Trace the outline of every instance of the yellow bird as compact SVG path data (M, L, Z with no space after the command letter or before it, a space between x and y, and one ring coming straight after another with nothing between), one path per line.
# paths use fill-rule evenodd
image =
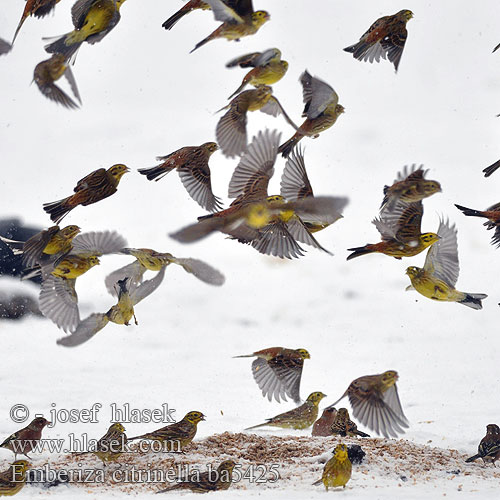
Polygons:
M346 445L339 443L333 451L333 456L325 465L321 479L312 484L317 485L323 483L327 491L331 487L345 487L348 481L350 480L352 471L352 464L348 457L348 451Z
M441 220L438 231L440 239L428 251L423 269L412 266L407 268L406 273L411 281L411 285L407 287L407 291L414 289L424 296L437 301L457 302L477 310L482 309L482 300L488 295L480 293L467 293L456 290L455 286L458 279L459 271L457 232L454 223L451 227L448 221Z
M244 68L253 67L245 76L240 86L229 98L230 99L240 92L249 84L255 87L262 85L271 85L281 80L288 70L288 62L281 59L281 51L276 48L271 48L261 53L257 52L243 55L230 61L226 64L227 69L237 66Z
M120 19L120 7L126 0L79 0L72 6L72 19L75 29L67 34L58 37L51 43L44 47L48 53L53 53L62 54L66 60L73 60L79 48L85 41L91 44L101 41L118 23Z
M18 460L11 464L7 470L0 472L0 496L12 496L18 493L24 486L26 482L26 473L31 464L25 460Z
M127 438L124 426L120 423L113 423L106 432L104 436L101 437L97 443L96 449L91 452L98 457L103 463L105 465L109 462L116 461L123 452L126 451Z
M255 34L259 30L262 25L270 19L269 13L265 11L254 11L253 8L252 0L232 0L231 7L227 4L220 0L205 0L209 4L214 14L215 19L224 23L207 37L198 43L190 52L191 53L212 40L218 38L225 38L230 41L234 40L238 41L243 37Z

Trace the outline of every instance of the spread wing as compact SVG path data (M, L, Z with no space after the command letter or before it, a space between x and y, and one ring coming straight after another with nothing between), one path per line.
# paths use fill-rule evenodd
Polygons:
M177 169L181 180L189 195L203 208L212 212L221 210L223 207L221 199L215 196L212 191L210 169L208 164L202 164L198 162L197 164L187 168L181 167Z
M334 89L327 83L315 77L311 76L307 70L301 76L300 81L303 87L303 100L305 104L304 115L311 119L318 117L328 106L332 105L334 106L338 104L338 96Z
M38 264L42 256L42 252L52 238L59 230L59 226L53 226L45 230L41 231L30 238L25 242L22 249L23 253L22 261L25 266L30 268Z
M441 238L431 246L427 254L424 266L424 270L440 280L454 287L458 279L459 271L458 249L457 238L457 231L454 224L450 227L449 220L445 221L441 219L437 234Z
M191 258L173 258L173 263L180 265L188 273L192 274L200 280L208 284L219 286L223 285L225 281L225 276L219 271L203 261Z
M78 88L76 81L76 80L70 66L68 65L64 74L68 82L73 93L76 98L80 103L81 104L82 102Z
M334 255L319 244L319 243L306 227L301 219L297 216L290 219L286 224L287 229L291 235L296 241L312 246L329 254L330 255Z
M224 2L221 0L205 0L210 6L214 14L215 19L218 21L236 24L244 23L243 17L253 12L252 4L251 0L244 0L229 2Z
M131 286L129 294L132 302L134 306L152 293L159 287L163 280L165 275L166 267L163 267L156 275L154 278L144 281L138 286Z
M304 250L299 246L282 221L276 221L259 230L259 235L251 243L252 247L261 253L276 256L280 258L289 258L287 259L298 258L304 255Z
M379 231L383 240L396 239L401 242L408 243L419 238L421 231L421 221L423 213L423 206L421 201L408 204L399 200L393 207L388 206L384 206L380 213L380 217L373 220L373 222Z
M382 47L387 54L387 58L394 64L396 72L400 62L407 37L407 28L403 26L398 32L394 32L388 35L382 39L380 43Z
M118 253L123 248L127 246L127 242L121 235L114 231L105 230L107 231L99 231L80 234L75 237L73 241L73 248L70 254L72 255L93 256L98 256L113 253Z
M246 151L247 145L247 133L246 128L247 122L246 109L241 109L236 105L232 105L226 113L221 118L217 124L216 129L216 138L221 150L225 156L232 157L241 155Z
M281 194L286 200L291 201L313 196L313 191L306 172L303 149L299 146L297 146L288 157L281 179Z
M286 396L285 385L273 370L266 360L257 357L252 363L252 372L255 380L262 392L263 396L268 398L270 402L274 396L277 402L281 402L281 398L286 401Z
M140 263L137 259L135 261L114 271L108 275L105 279L105 284L106 288L111 295L117 296L117 293L115 289L115 286L117 282L126 278L130 279L129 283L133 286L142 283L143 276L146 270Z
M74 347L82 344L88 341L107 325L109 320L106 314L100 313L94 313L79 323L75 331L71 335L57 339L57 344L67 347Z

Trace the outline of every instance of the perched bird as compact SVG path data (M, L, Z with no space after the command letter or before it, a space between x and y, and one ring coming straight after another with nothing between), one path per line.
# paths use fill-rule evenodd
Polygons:
M98 457L106 466L108 462L116 461L121 454L126 450L127 438L124 426L120 423L113 423L109 428L105 435L101 437L97 443L96 449L91 452Z
M477 310L482 309L482 299L486 298L487 294L461 292L455 289L459 273L459 267L457 237L457 232L455 225L451 226L448 221L441 220L438 230L439 240L428 251L423 268L411 266L407 268L406 272L412 283L406 290L415 290L426 297L438 301L448 301L460 303Z
M8 239L0 236L0 240L7 244L16 255L22 255L22 263L26 268L30 268L51 262L55 262L63 256L70 252L73 247L72 241L80 232L80 228L75 225L70 225L61 229L56 225L37 233L25 242Z
M370 437L369 435L365 433L358 430L356 424L351 420L347 408L340 408L336 413L334 420L330 428L330 433L333 435L339 435L343 437L349 436Z
M218 148L217 144L213 142L208 142L198 146L189 146L181 148L166 156L156 157L162 163L155 167L139 169L139 173L146 176L148 180L159 180L173 170L177 169L182 182L191 197L203 208L212 212L222 210L222 203L220 199L213 194L211 184L211 173L208 163L211 156Z
M472 462L479 458L482 458L484 463L491 463L495 464L495 461L500 459L500 429L498 425L494 424L488 424L486 435L482 438L478 447L478 454L470 457L465 461L468 463Z
M180 451L194 439L197 431L197 426L199 422L205 420L205 415L198 411L190 411L185 415L183 419L179 421L152 432L131 438L129 440L143 439L159 441L166 445L165 451Z
M341 443L337 445L333 451L333 457L325 464L321 480L316 481L313 485L317 485L323 483L327 491L332 487L345 487L348 481L350 480L352 471L352 464L348 457L348 451L347 446Z
M488 177L494 173L500 166L500 160L497 161L491 165L483 169L484 176L487 177Z
M8 53L12 49L12 45L0 38L0 56Z
M500 246L500 203L496 203L484 211L475 210L456 204L455 205L458 209L462 211L466 216L472 216L485 218L490 219L483 224L488 230L495 229L494 233L491 240L491 244L496 246L498 249Z
M313 425L312 432L312 436L320 436L324 437L331 436L331 427L335 419L337 412L336 408L331 406L324 409L322 415Z
M311 76L307 70L301 75L300 79L303 89L303 100L305 104L304 110L302 114L306 119L291 138L279 147L279 151L283 157L287 157L299 141L305 136L318 137L320 133L329 128L335 123L340 114L344 113L344 107L338 103L339 98L338 95L330 85L316 77Z
M426 233L421 233L421 223L423 212L423 206L421 201L408 204L400 201L395 204L393 210L386 206L381 210L379 218L375 218L372 222L376 226L382 237L382 241L375 244L367 244L361 247L350 248L347 250L353 252L346 258L348 260L371 253L377 252L400 259L406 257L417 255L431 245L435 244L439 239L438 234L430 232Z
M36 446L38 441L41 439L42 431L44 427L52 423L41 417L37 417L31 421L29 425L15 432L3 441L0 445L0 447L8 449L14 453L16 461L18 453L30 458L28 455Z
M359 42L351 46L344 48L344 51L352 53L354 58L362 61L379 62L380 58L387 59L394 64L395 69L397 72L408 34L406 27L407 22L414 17L413 13L409 10L402 10L393 15L381 17L371 25L369 29L362 36Z
M24 486L26 482L26 473L31 464L25 460L18 460L11 464L7 470L0 472L0 496L12 496L18 493Z
M216 470L210 469L209 471L200 473L201 472L193 473L190 477L182 479L180 478L176 484L161 490L157 491L157 493L162 493L177 490L181 490L186 489L198 493L205 493L213 491L227 490L230 486L232 481L232 473L236 463L232 460L227 460L222 462Z
M381 374L365 376L353 380L345 392L332 406L347 396L351 405L354 417L371 430L386 437L397 437L399 433L404 433L404 428L408 428L409 424L401 405L396 384L398 375L396 371L390 370Z
M265 11L254 11L252 0L234 0L225 2L221 0L205 0L209 4L214 14L215 19L224 23L209 35L209 36L197 43L190 53L196 50L210 41L219 38L224 38L238 41L243 37L255 34L259 30L262 25L270 19L269 13Z
M97 202L110 196L116 192L119 183L122 177L125 173L129 172L129 168L122 164L116 164L106 170L103 168L98 169L79 180L74 190L74 194L64 199L49 203L44 204L42 209L50 215L52 221L56 223L60 222L72 209L79 205L86 206Z
M212 8L207 3L201 0L189 0L183 7L176 12L162 24L162 27L169 31L182 17L194 10L200 9L203 10L209 10Z
M231 60L226 65L227 69L237 66L244 68L253 67L245 76L241 84L238 88L229 98L230 99L240 92L249 84L255 87L262 85L272 85L282 79L288 69L288 62L281 59L281 51L275 47L262 52L257 52L244 55Z
M76 328L69 336L63 337L57 340L57 344L67 347L74 347L83 344L92 338L110 322L120 325L129 326L131 320L134 319L136 325L138 324L135 314L134 306L156 290L163 280L164 277L165 267L153 278L143 282L139 285L131 285L128 278L121 280L116 283L116 293L119 301L114 305L105 313L93 313L83 321L79 322Z
M252 363L252 372L255 380L262 392L262 395L272 401L273 395L277 402L281 402L280 398L287 402L287 396L293 399L295 403L300 403L300 383L305 359L310 359L310 353L305 349L291 349L280 347L271 347L246 355L235 356L236 358L253 357L257 357Z
M120 235L113 231L100 231L80 234L74 238L72 251L57 261L43 264L38 271L42 276L42 284L39 299L40 310L44 316L50 319L60 328L68 332L74 331L80 323L78 304L78 297L75 289L76 279L101 262L98 257L117 252L126 246L126 240Z
M219 111L229 109L219 120L216 127L216 137L222 153L228 157L240 156L247 151L247 112L259 110L262 112L275 116L282 113L286 120L295 128L297 128L288 116L276 97L272 95L273 90L270 86L262 85L255 89L247 90L242 92L232 99L230 103Z
M170 236L184 243L194 242L216 231L222 232L242 243L249 243L260 253L285 258L300 257L304 253L297 240L327 252L312 235L302 221L302 216L313 222L321 223L325 220L338 220L348 199L328 196L322 197L309 197L288 203L281 195L268 196L267 189L269 181L273 174L280 137L278 132L265 130L257 135L249 146L247 151L240 161L234 172L229 185L229 197L236 198L227 210L198 218L198 223L186 227Z
M392 210L397 202L411 203L420 201L438 192L441 192L441 187L439 182L425 179L425 175L427 171L422 170L423 165L418 166L414 164L411 167L405 166L401 172L397 174L397 177L392 185L383 187L384 197L381 207L387 206L388 210Z
M19 23L16 29L12 42L13 44L24 22L28 17L32 15L38 18L42 18L49 14L55 7L60 0L26 0L26 4L24 9Z
M266 426L272 426L284 428L301 429L305 429L311 426L316 421L318 414L318 406L320 402L326 395L321 392L313 392L308 397L306 401L300 406L271 418L267 419L267 422L246 428L245 430L249 430Z
M192 274L200 280L208 284L216 286L222 286L225 281L224 275L208 264L201 260L189 258L177 258L169 253L161 253L151 249L145 249L123 248L119 252L126 255L131 255L137 259L134 262L116 270L106 277L105 283L108 290L112 295L114 292L114 286L117 281L124 278L129 277L132 284L138 285L142 283L143 277L146 271L160 271L171 264L176 264L183 268L188 273Z
M63 54L54 53L52 57L37 64L34 71L34 80L41 92L49 99L69 109L75 109L79 106L58 86L54 83L64 75L68 81L74 95L81 105L81 99L74 76L70 67L67 63Z
M90 44L96 43L102 40L118 23L120 19L120 7L126 0L77 0L73 6L71 11L73 24L75 29L67 34L55 38L53 42L45 46L45 50L49 53L58 54L62 54L66 60L74 60L76 54L82 43L86 41Z

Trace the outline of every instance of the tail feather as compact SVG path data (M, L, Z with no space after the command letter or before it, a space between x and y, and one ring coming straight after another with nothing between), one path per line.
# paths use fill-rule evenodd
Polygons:
M162 27L167 30L169 30L182 18L192 10L193 9L189 9L181 8L180 10L175 13L162 24Z
M472 209L456 204L455 205L456 207L464 213L464 215L468 216L485 217L486 217L482 211L480 211Z
M150 168L137 169L139 173L146 176L149 181L154 180L158 181L170 172L171 170L175 169L175 166L169 166L160 165Z
M83 42L77 42L67 45L66 42L69 34L65 34L58 38L53 42L45 46L46 52L54 54L55 53L64 55L65 59L74 61L77 52Z
M23 15L16 29L12 42L13 45L15 41L21 29L21 28L28 16L24 12Z
M363 56L368 49L369 49L370 45L364 42L361 41L351 46L344 48L343 50L349 53L352 53L354 58L359 59Z
M481 457L480 453L470 457L465 460L466 463L470 463Z
M262 423L257 425L246 428L243 430L249 430L258 428L263 427L269 425L269 422L265 422L267 423Z
M498 160L498 161L489 166L484 169L483 170L484 175L485 177L489 177L491 175L499 168L500 168L500 160Z
M460 303L472 308L478 310L482 309L482 299L488 298L486 294L481 294L475 293L477 294L466 293L464 299L460 301Z
M374 250L370 249L366 246L362 246L364 247L357 247L348 249L348 251L353 252L347 258L347 260L350 260L354 258L374 252Z
M249 354L247 355L243 355L233 356L233 358L240 358L255 357L255 354Z
M194 48L189 52L192 53L199 48L207 43L211 40L213 39L213 34L211 34L204 39L197 43Z
M71 197L69 197L57 201L45 204L43 206L44 211L48 213L50 217L53 222L58 223L75 207L68 203Z
M278 149L278 153L281 153L284 158L287 158L293 149L298 143L302 138L303 136L297 133L296 133L287 141L281 145L280 145Z
M233 94L232 94L227 98L230 99L231 99L238 94L244 89L247 84L247 83L246 79L244 79L241 84Z
M496 50L500 48L500 44L498 44L493 50L492 52L494 53Z

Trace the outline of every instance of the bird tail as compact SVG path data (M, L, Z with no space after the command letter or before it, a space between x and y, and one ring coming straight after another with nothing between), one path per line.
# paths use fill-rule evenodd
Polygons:
M243 430L249 430L258 428L263 427L269 425L269 424L267 421L266 423L262 423L257 425L246 428Z
M182 483L178 483L158 491L155 493L162 493L171 491L181 489L183 488Z
M280 145L278 149L278 153L281 153L284 158L287 158L293 149L301 139L303 136L297 133L295 133L290 139L281 145Z
M370 46L366 43L361 41L359 42L343 49L343 50L349 53L353 53L354 58L359 59L366 51Z
M477 459L481 457L480 453L470 457L465 460L466 463L470 463L475 461Z
M175 13L162 24L162 27L167 30L169 30L182 18L192 10L191 8L187 9L184 7Z
M150 168L137 169L139 173L146 176L149 181L154 180L158 181L166 175L172 170L175 169L175 166L164 166L163 164Z
M232 94L227 98L230 99L231 99L242 91L245 87L247 84L247 80L246 82L244 78L241 84L233 94Z
M489 177L491 175L499 168L500 168L500 160L498 160L498 161L489 166L482 170L485 176L485 177ZM496 47L500 47L500 45Z
M356 435L362 437L370 437L370 435L361 431L357 430L356 431Z
M460 302L460 303L472 308L478 310L482 309L482 299L488 298L487 297L487 295L478 293L474 294L469 293L465 293L465 297Z
M60 200L49 203L44 204L43 207L44 211L48 213L50 217L53 222L58 223L75 207L70 201L72 197L71 196Z
M318 480L313 483L311 484L315 486L317 485L320 485L322 483L322 479L320 479Z
M250 354L246 355L243 355L233 356L233 358L242 358L251 357L255 357L255 354Z
M12 45L13 45L23 24L25 20L26 20L29 14L26 13L26 8L24 13L23 11L23 14L19 23L17 27L12 41Z
M127 438L128 441L131 441L139 439L144 439L146 435L138 435L140 436L136 436L131 438Z
M207 43L214 38L212 33L204 39L197 43L194 48L189 52L192 53L199 48Z
M66 34L61 36L57 38L51 43L50 43L44 47L47 52L53 54L62 54L68 62L70 60L74 62L78 50L83 42L79 41L68 44L67 43L68 38L73 32Z
M456 204L455 205L456 207L464 213L464 215L468 216L485 217L486 217L482 211L480 211L472 209Z
M348 249L348 251L353 252L347 257L347 261L357 257L371 253L372 253L376 250L369 248L369 245L366 245L362 247L357 247Z
M500 44L498 44L493 50L492 52L494 53L496 50L500 48Z

